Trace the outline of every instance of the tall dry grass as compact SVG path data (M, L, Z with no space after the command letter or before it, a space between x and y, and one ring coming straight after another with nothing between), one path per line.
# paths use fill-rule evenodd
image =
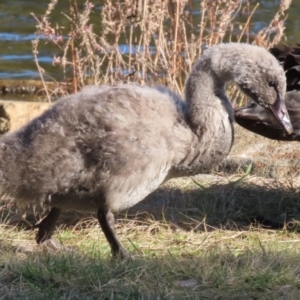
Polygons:
M96 13L92 2L86 1L85 5L80 10L76 0L70 0L69 12L62 13L69 21L71 26L67 29L51 22L51 15L57 8L58 0L51 0L47 10L41 18L34 16L36 21L36 38L33 42L33 51L41 78L44 82L44 72L38 62L38 50L41 42L39 37L44 36L47 42L54 43L61 53L53 58L53 64L60 68L65 82L71 79L71 84L66 88L61 81L53 91L47 91L47 97L50 102L52 94L61 94L69 92L76 92L86 84L114 84L118 82L134 81L143 84L159 83L167 86L182 95L186 77L190 72L194 62L206 48L221 42L240 41L262 45L268 48L278 43L284 35L284 22L291 0L281 0L277 12L268 27L255 34L250 31L251 19L259 4L253 6L251 0L204 0L197 2L190 0L170 0L166 1L154 0L105 0L100 12L101 32L94 32L94 27L90 20L91 13ZM236 89L230 89L230 95L235 105L239 95ZM238 22L237 17L244 16L245 23Z

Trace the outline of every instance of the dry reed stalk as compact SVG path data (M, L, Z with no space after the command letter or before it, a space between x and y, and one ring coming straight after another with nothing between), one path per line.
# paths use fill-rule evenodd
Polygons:
M70 0L70 11L71 19L75 21L78 14L78 11L77 4L75 0ZM70 44L71 48L71 51L72 63L75 67L76 63L77 51L76 51L74 39L72 39ZM78 88L78 84L77 79L78 77L77 72L77 68L73 68L73 92L76 93ZM71 23L71 32L75 31L74 30L74 25L72 21Z
M259 45L263 46L269 49L270 48L274 47L275 45L279 43L284 36L284 32L285 28L284 23L287 17L285 13L289 8L291 4L292 0L280 0L279 9L269 24L270 25L266 28L265 28L258 33L255 38L255 43Z
M37 36L34 46L37 55L38 39L40 35L45 36L47 41L53 42L61 51L61 56L55 57L54 63L62 68L65 80L72 75L73 91L79 90L86 84L114 84L120 82L134 81L140 84L160 84L165 85L182 95L185 79L191 71L194 62L201 54L204 49L218 43L228 41L245 41L269 47L278 42L283 37L285 13L290 5L291 0L281 0L279 9L268 27L257 34L251 34L250 27L251 18L257 8L250 10L250 0L245 1L241 0L204 0L197 2L190 0L132 0L118 1L106 0L100 12L101 30L100 34L95 34L90 19L90 15L93 9L93 4L87 1L81 11L77 7L77 0L70 0L70 15L64 14L68 19L71 25L69 32L61 27L54 27L49 20L52 11L59 0L52 0L44 16L40 19L35 18L37 22ZM239 104L239 94L234 89L230 89L230 95L235 106ZM235 17L239 14L249 15L244 24L237 22ZM200 11L199 15L193 15L191 9ZM70 66L73 71L68 75L67 70ZM62 36L68 37L62 40Z

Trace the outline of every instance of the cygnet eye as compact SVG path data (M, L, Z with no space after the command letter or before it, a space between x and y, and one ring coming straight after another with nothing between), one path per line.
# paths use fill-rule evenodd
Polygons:
M271 81L267 84L271 87L275 87L273 88L277 87L277 84L273 81Z

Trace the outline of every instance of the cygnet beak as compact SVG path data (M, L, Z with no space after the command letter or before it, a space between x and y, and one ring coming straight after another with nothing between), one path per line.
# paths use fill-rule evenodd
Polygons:
M276 118L283 127L287 134L291 134L293 132L293 128L291 123L289 115L287 111L285 103L283 99L279 93L277 93L277 97L275 103L269 106L269 107L271 111L272 111Z

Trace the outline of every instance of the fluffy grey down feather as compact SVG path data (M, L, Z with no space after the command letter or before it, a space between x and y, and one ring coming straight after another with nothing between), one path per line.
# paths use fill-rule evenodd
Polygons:
M233 113L231 105L225 93L225 84L229 81L233 81L249 96L258 103L267 107L275 102L277 92L267 84L271 81L276 82L280 93L285 95L285 75L277 60L263 48L244 44L229 43L218 45L207 49L195 65L186 85L186 100L182 100L178 95L163 87L154 88L128 84L98 87L88 87L76 94L63 98L40 116L16 132L10 133L0 138L0 186L3 194L9 194L21 205L42 203L59 209L115 212L132 206L140 201L170 178L192 175L208 171L222 161L229 153L233 140Z

